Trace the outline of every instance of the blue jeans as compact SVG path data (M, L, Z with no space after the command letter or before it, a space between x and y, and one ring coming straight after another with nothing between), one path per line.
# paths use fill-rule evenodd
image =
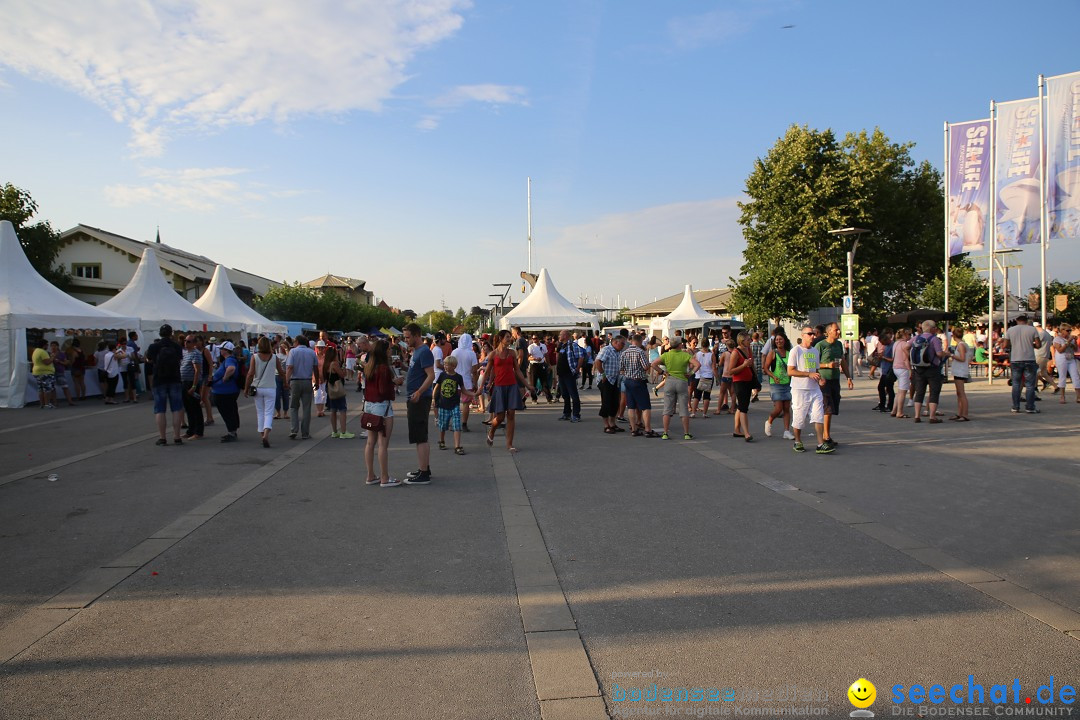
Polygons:
M562 397L564 402L563 417L569 417L580 418L581 406L576 379L573 375L559 374L558 379Z
M289 389L282 377L278 376L276 379L276 389L277 391L275 405L275 410L281 412L288 413L290 404L290 398Z
M1021 394L1021 382L1026 388L1026 409L1030 411L1035 410L1036 385L1038 365L1033 361L1011 361L1012 399L1012 407L1019 410Z

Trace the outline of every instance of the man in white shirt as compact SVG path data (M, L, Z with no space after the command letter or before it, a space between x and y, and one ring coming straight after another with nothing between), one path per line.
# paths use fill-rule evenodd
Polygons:
M538 403L538 393L536 389L536 381L540 381L541 390L544 394L549 404L554 403L551 392L551 381L550 370L546 361L547 346L538 335L533 334L532 341L527 347L528 367L527 377L529 384L529 390L534 403Z
M869 330L865 339L866 346L865 350L868 361L877 351L881 349L881 344L876 330ZM869 365L869 378L874 379L877 366Z
M824 406L821 386L824 381L818 371L819 363L818 352L813 345L815 335L812 326L806 326L802 328L798 345L792 349L788 359L788 373L791 378L792 406L792 426L795 436L794 451L805 452L801 437L801 431L808 417L814 426L818 443L816 449L817 454L829 454L835 451L835 446L824 441Z

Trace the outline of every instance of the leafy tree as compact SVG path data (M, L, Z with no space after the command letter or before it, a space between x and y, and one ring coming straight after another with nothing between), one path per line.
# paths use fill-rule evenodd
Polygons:
M959 321L967 323L972 322L988 312L988 281L983 277L967 262L950 264L949 283L949 309L957 314ZM943 277L937 277L926 285L918 300L918 306L929 308L944 308L944 284ZM1002 296L999 289L995 288L995 307L1002 307Z
M927 161L916 166L910 156L911 144L894 144L879 130L849 134L839 142L831 130L821 131L793 125L755 165L746 183L747 201L739 204L746 247L740 279L733 279L733 309L757 323L767 318L800 317L815 307L839 305L847 290L847 255L853 240L828 231L855 225L873 230L860 239L853 272L857 311L866 318L909 307L929 280L941 273L942 259L941 223L943 204L940 175Z
M1056 279L1047 281L1047 317L1053 316L1058 322L1066 322L1072 325L1080 324L1080 282L1065 282ZM1055 298L1058 294L1068 296L1067 305L1065 311L1057 311L1055 307ZM1041 309L1041 286L1032 287L1030 292L1039 297L1039 302L1035 305Z
M447 333L451 332L457 323L454 316L448 312L443 310L431 310L419 319L420 324L426 327L432 332L441 330Z
M463 325L468 317L464 308L460 307L456 310L454 316L456 325Z
M313 288L305 287L298 282L273 288L255 302L255 310L272 319L311 322L321 329L359 330L363 331L392 325L401 326L405 321L403 316L394 314L382 308L354 303L338 293L330 292L323 293Z
M66 289L70 284L70 277L62 268L55 265L57 257L62 247L60 235L47 220L28 225L27 221L37 213L38 207L36 203L28 192L7 182L0 190L0 220L7 220L12 223L25 253L31 264L43 277L62 289Z

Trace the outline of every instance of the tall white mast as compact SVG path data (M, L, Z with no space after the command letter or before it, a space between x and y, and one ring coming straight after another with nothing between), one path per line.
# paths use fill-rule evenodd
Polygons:
M532 242L531 219L531 177L527 177L527 211L528 215L527 230L528 256L527 271L530 275L532 272Z

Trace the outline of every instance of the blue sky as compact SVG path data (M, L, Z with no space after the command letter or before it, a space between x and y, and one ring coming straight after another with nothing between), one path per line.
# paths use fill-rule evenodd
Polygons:
M986 117L990 101L1035 96L1038 76L1080 71L1076 42L1080 1L1048 0L1020 13L1014 3L889 2L556 0L514 3L454 0L317 0L270 3L228 0L129 3L6 2L7 37L0 45L0 179L31 191L44 217L63 230L80 222L148 241L159 224L163 241L277 280L309 280L328 271L365 279L380 299L417 310L485 304L493 282L517 282L526 261L526 176L533 177L534 271L546 265L564 296L633 305L682 290L725 286L741 265L743 245L735 206L753 164L792 123L844 132L879 126L893 141L915 141L913 156L942 166L942 122ZM1080 280L1080 251L1062 244L1047 250L1052 277ZM1024 287L1038 281L1038 253L1022 253Z

